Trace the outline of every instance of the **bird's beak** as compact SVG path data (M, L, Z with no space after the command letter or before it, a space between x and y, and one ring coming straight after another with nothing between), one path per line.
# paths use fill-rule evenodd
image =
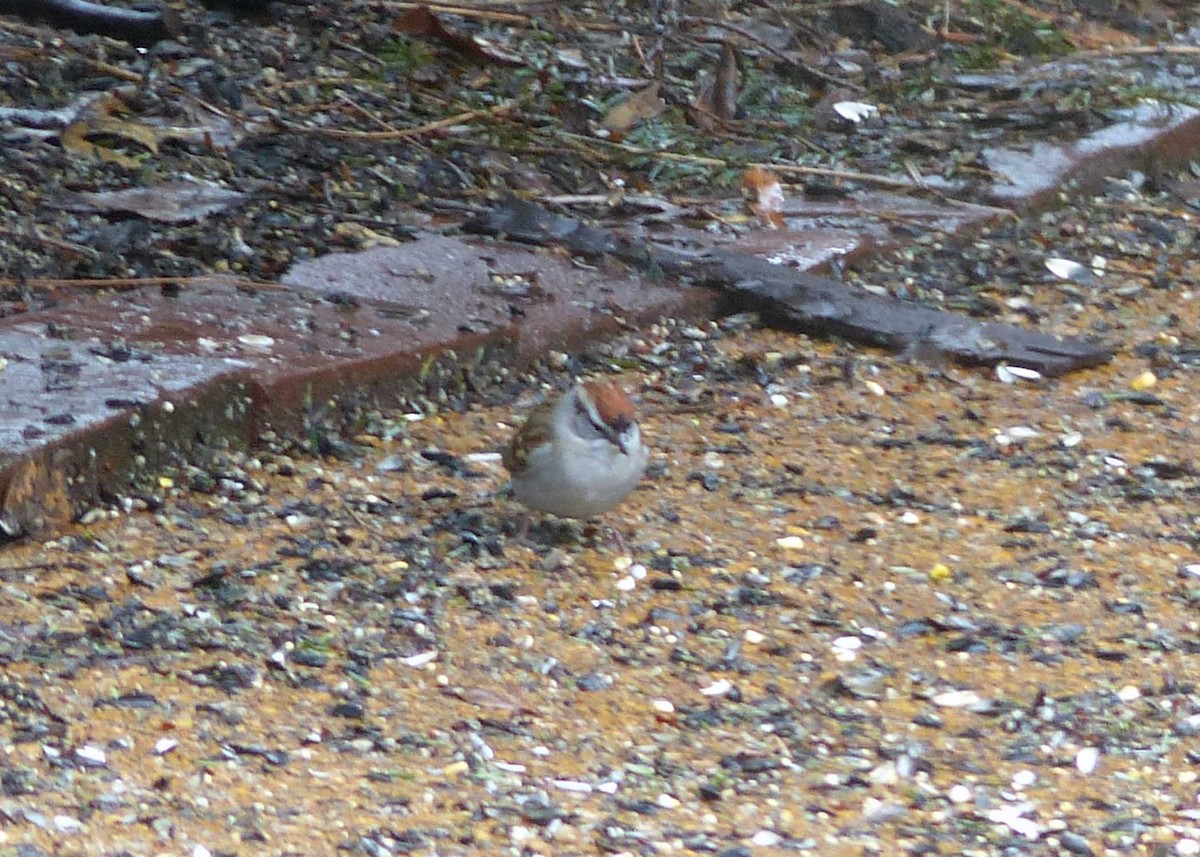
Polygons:
M622 453L628 455L628 450L625 441L619 432L613 426L606 426L605 431L607 438L615 445L619 448Z

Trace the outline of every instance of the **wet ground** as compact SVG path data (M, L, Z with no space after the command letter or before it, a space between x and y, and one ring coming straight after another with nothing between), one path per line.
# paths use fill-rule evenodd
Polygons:
M4 555L7 758L4 840L52 853L549 853L1187 853L1196 841L1192 749L1199 707L1194 682L1196 375L1186 363L1167 364L1171 338L1197 321L1188 283L1125 292L1103 312L1128 338L1160 346L1054 382L1003 383L992 371L935 367L754 328L749 318L656 328L619 340L588 362L594 371L621 364L655 451L644 487L604 521L625 533L626 555L601 530L539 520L525 543L516 538L524 513L497 492L504 478L488 454L539 395L536 384L460 413L380 413L357 437L351 459L314 459L260 449L191 475L157 509L81 524L51 543L10 548ZM1019 290L1050 326L1065 328L1087 321L1048 280Z
M1137 131L1118 123L1148 85L1191 79L1189 43L1145 55L1099 18L1066 32L1108 43L1099 59L1080 41L1081 62L952 76L912 88L901 44L875 64L887 28L814 57L773 38L807 30L796 9L742 34L743 112L700 134L685 81L716 68L722 19L693 19L667 37L666 115L605 143L592 133L607 107L578 93L624 92L641 66L656 25L631 12L562 8L553 52L537 15L470 9L453 27L500 37L551 64L543 75L509 75L394 23L347 16L343 33L298 6L252 26L214 11L132 71L136 51L64 36L61 67L41 47L54 32L4 21L12 100L53 109L117 78L141 86L126 117L169 127L145 169L83 156L78 137L7 132L5 193L17 225L4 231L6 337L2 372L58 379L61 395L23 399L13 442L49 451L9 474L5 510L69 526L1 552L0 853L22 854L747 854L1194 854L1200 851L1196 782L1197 414L1196 187L1182 130L1142 162ZM789 183L787 225L857 255L846 284L1054 334L1100 338L1116 351L1112 363L1051 379L763 329L754 316L653 322L653 301L631 313L631 296L663 295L665 308L712 311L617 266L566 276L581 261L514 247L454 257L457 238L425 235L480 294L447 302L416 253L321 256L456 224L501 188L600 214L613 229L700 231L748 247L781 247L735 189L747 159L791 160L809 195ZM582 371L620 378L637 400L654 453L642 488L596 527L535 519L527 540L493 453L532 405ZM226 220L111 216L112 197L64 197L184 174L254 193ZM127 378L131 397L111 396L112 443L54 447L77 414L70 393L157 363L174 347L219 382L180 396L173 376ZM1027 184L1021 206L1052 205L1047 214L980 216L969 240L948 234L945 191L996 203L984 190L1040 172L1081 180L1062 200ZM859 128L821 115L794 78L812 65L876 85L887 117ZM388 360L415 356L373 346L437 329L481 352L468 367L418 351L417 387L375 395ZM556 330L621 336L521 367L559 339L511 335L522 314L579 312ZM137 490L102 489L103 461L127 455L140 470ZM431 291L376 294L356 262ZM1003 21L955 5L952 23L995 39ZM79 298L82 276L121 277L134 292ZM891 180L922 202L882 208L863 190ZM111 123L97 143L136 155L137 131ZM1178 13L1165 5L1138 25L1165 40ZM119 337L95 331L98 304L127 326ZM1086 171L1053 173L1062 153L1090 158ZM1187 129L1188 106L1166 109L1168 127ZM206 128L211 140L172 137L182 124ZM516 81L527 86L516 111L501 100ZM1035 160L996 159L997 140ZM256 442L246 451L213 449L220 438ZM209 331L173 322L195 308ZM317 382L347 388L331 405ZM245 300L227 317L216 296Z

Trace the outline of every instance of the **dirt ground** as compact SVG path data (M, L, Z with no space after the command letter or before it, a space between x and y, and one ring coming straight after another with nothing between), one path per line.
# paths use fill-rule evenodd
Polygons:
M496 492L504 478L489 455L537 393L461 413L381 414L351 460L319 460L261 450L192 475L155 511L99 516L51 542L4 552L5 847L15 854L612 853L1187 853L1197 839L1194 735L1200 721L1195 683L1197 376L1180 365L1146 388L1147 358L1126 354L1107 367L1052 382L1002 383L992 371L932 367L772 331L739 317L711 327L664 326L613 344L593 366L640 360L644 369L618 375L638 399L655 452L645 485L605 522L625 532L626 555L602 531L542 521L519 543L520 510ZM1159 343L1196 322L1189 291L1131 295L1108 312L1125 335ZM1052 286L1025 290L1039 305L1060 302Z
M269 436L260 447L161 475L156 493L114 498L50 541L13 543L1 551L0 855L627 854L1200 854L1197 510L1200 401L1194 175L1175 175L1117 174L1100 192L1023 219L1014 217L964 244L918 229L907 246L846 276L893 294L1064 334L1099 336L1118 350L1112 364L1052 380L946 365L763 328L750 316L640 330L585 355L551 355L530 374L498 376L462 411L426 404L364 415L357 433L317 448ZM919 44L886 47L887 26L856 44L854 23L821 21L822 43L796 4L746 10L657 4L635 9L560 4L557 15L481 7L443 15L456 32L500 36L527 61L519 70L435 31L398 30L393 9L292 6L251 24L218 10L189 16L187 36L149 53L4 19L5 103L56 109L120 82L123 117L206 130L209 141L138 137L128 126L90 135L135 162L96 161L82 149L12 133L1 147L5 315L53 305L64 294L38 278L189 276L221 271L270 281L300 258L366 245L407 218L426 225L476 209L500 191L606 200L623 188L650 189L726 226L746 212L737 184L745 160L808 157L850 170L972 177L993 134L1086 130L1110 105L1142 97L1141 81L1103 68L1090 88L1057 78L1019 102L1008 71L1040 62L1042 49L1090 51L1184 31L1186 6L1153 6L1142 18L1011 4L949 4L954 30L983 39L957 50L925 44L939 10L914 4ZM527 539L493 454L526 410L578 370L620 378L638 402L653 458L642 487L597 528L537 519ZM234 221L165 223L69 207L63 194L186 175L249 193ZM692 83L719 68L726 13L742 15L741 110L706 132ZM888 110L885 122L864 133L823 117L809 66L848 75ZM655 73L665 82L664 119L644 113L621 141L593 134L618 100ZM949 79L951 88L891 56L919 52ZM982 65L997 102L967 96ZM775 48L780 30L806 37Z

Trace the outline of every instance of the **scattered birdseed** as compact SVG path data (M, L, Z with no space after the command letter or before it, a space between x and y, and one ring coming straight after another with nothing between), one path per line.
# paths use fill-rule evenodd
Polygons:
M939 706L953 708L962 708L980 705L984 701L975 691L965 690L953 690L937 694L932 697L933 703Z
M1080 444L1084 439L1082 434L1078 432L1070 432L1061 437L1061 443L1064 448L1072 448Z
M275 338L266 335L256 334L244 334L237 337L237 341L243 345L251 349L265 351L269 350L275 345Z
M83 762L91 766L104 766L107 762L107 756L103 749L90 745L85 745L75 749L75 755Z
M777 832L766 830L760 830L751 837L751 844L757 847L772 847L777 845L782 842L782 838Z
M564 791L576 793L590 793L593 789L592 785L585 782L573 780L553 780L552 784L557 788Z
M1023 769L1014 773L1011 780L1013 788L1019 790L1027 788L1035 783L1037 778L1033 771L1027 769Z
M1152 371L1148 370L1135 377L1130 383L1130 388L1136 391L1148 390L1156 385L1158 380L1156 375Z
M700 693L705 696L713 697L717 696L721 696L729 692L732 688L732 684L726 679L720 679L701 689Z
M437 659L439 653L435 650L428 651L400 659L401 664L415 668L424 667Z
M55 815L53 819L54 826L62 833L76 833L82 830L83 826L82 822L73 817L65 815Z
M478 452L467 454L462 456L462 460L467 463L493 464L502 460L502 454L499 452Z
M1002 363L997 365L995 372L998 380L1006 384L1013 384L1019 381L1034 381L1039 380L1043 377L1041 373L1036 370L1018 366L1010 366Z

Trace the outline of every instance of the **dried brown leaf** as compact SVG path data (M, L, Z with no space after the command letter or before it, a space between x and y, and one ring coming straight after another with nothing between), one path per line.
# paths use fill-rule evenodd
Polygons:
M751 167L744 172L742 179L742 188L752 197L751 210L772 228L782 228L784 222L782 211L785 199L779 179L771 171L758 167Z
M712 96L712 112L719 119L727 122L733 120L736 116L738 93L738 65L735 49L731 41L727 39L723 42L721 60L717 70Z
M631 95L612 107L601 122L603 128L612 132L625 132L639 122L657 117L665 108L665 102L659 97L660 85L657 81Z
M73 122L62 131L61 140L64 149L80 157L94 158L107 162L116 163L131 169L139 166L138 160L117 150L107 142L113 140L137 144L153 153L158 151L158 139L155 131L143 125L107 116L94 116ZM93 142L93 138L98 138L103 142Z
M473 61L484 63L495 63L511 66L521 66L525 64L521 58L504 51L499 47L480 37L461 34L450 29L444 25L439 17L426 6L419 6L412 9L394 22L393 29L406 34L438 39Z

